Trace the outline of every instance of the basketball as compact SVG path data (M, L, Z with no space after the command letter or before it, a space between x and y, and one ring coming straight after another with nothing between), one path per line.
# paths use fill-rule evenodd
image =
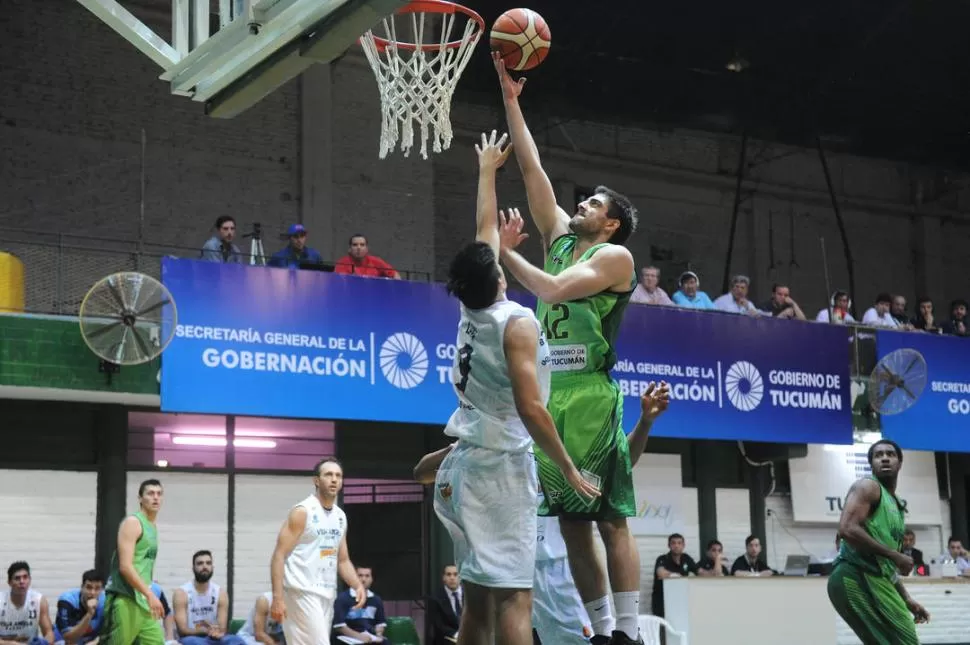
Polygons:
M492 50L500 53L508 69L518 71L527 71L537 66L547 57L551 44L550 30L545 20L537 12L523 8L515 8L504 13L494 22L490 35L490 45Z

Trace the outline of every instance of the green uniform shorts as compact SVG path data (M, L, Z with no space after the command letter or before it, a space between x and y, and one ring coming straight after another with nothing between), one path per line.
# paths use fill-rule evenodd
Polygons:
M140 645L165 645L164 631L159 620L154 618L148 610L131 597L114 593L108 593L105 600L104 617L100 631L99 645L132 645L136 642Z
M864 645L919 645L913 617L892 581L885 577L867 573L860 568L841 561L836 565L829 578L827 589L831 603Z

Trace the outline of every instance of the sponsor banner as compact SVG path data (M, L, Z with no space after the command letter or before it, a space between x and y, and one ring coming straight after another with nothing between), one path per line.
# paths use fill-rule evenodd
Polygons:
M637 489L637 515L628 519L630 530L634 536L661 536L666 537L673 533L685 533L685 520L682 501L685 489L670 488Z
M793 517L795 522L834 523L838 522L849 489L855 481L872 474L866 457L870 444L809 446L807 457L789 460ZM939 496L935 455L931 452L906 451L898 480L897 495L906 506L906 524L935 526L943 524Z
M222 264L170 258L163 261L162 279L174 296L179 313L175 337L163 356L161 399L164 411L281 417L370 420L391 422L445 424L457 404L450 378L457 332L458 304L441 285L343 276L325 273ZM655 436L806 443L852 443L846 330L840 327L631 305L620 329L615 377L624 397L624 426L629 432L639 418L639 398L649 380L672 383L672 407L655 429ZM560 369L573 369L587 359L585 346L558 346L554 364ZM533 298L514 293L513 298L532 307Z
M884 436L891 438L904 448L945 452L970 452L970 444L965 437L970 425L970 340L922 333L881 331L876 333L877 355L879 359L899 349L914 349L922 355L926 364L926 384L924 390L913 405L901 413L881 416L881 428ZM919 370L915 366L910 375Z

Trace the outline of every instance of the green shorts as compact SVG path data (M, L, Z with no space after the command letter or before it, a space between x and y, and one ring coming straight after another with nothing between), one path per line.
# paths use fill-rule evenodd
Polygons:
M842 562L836 564L828 580L828 595L833 606L864 645L919 645L913 617L892 581L885 577L868 573L848 563Z
M606 374L585 374L560 378L553 386L548 407L567 452L579 470L601 489L601 497L591 502L583 499L569 486L559 468L539 449L535 449L540 485L544 494L538 515L590 521L609 520L636 516L636 505L628 443L622 428L622 396L616 384Z
M164 633L160 621L152 617L148 609L144 607L131 597L109 592L106 596L103 621L100 630L99 645L132 645L137 642L141 645L165 645Z

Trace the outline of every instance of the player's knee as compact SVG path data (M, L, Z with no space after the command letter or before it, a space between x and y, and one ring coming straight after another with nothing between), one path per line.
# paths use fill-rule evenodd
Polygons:
M601 520L597 522L597 526L599 533L605 544L609 545L621 539L625 539L629 535L629 531L626 518L619 518L608 520Z

